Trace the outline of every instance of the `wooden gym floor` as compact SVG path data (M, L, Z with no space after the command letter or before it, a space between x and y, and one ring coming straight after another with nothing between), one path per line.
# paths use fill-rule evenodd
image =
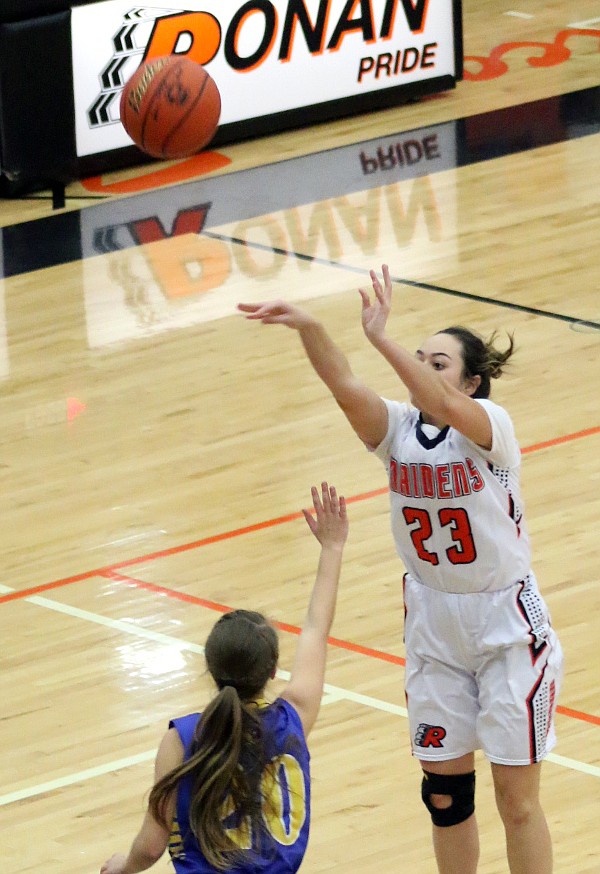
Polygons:
M69 186L65 210L53 213L49 192L0 203L0 354L3 503L0 615L3 621L2 819L5 871L92 874L113 850L126 850L140 822L155 749L170 717L201 707L208 694L201 645L220 611L239 605L263 610L281 625L282 673L288 668L316 566L317 549L299 513L313 483L329 478L350 500L351 530L331 648L324 706L313 734L314 820L304 871L434 874L428 816L419 799L419 768L409 751L403 693L401 572L389 532L385 473L363 449L308 366L292 332L248 323L235 313L235 302L282 296L302 301L326 323L362 377L387 396L403 397L395 379L362 338L357 287L386 260L397 280L391 331L410 348L444 325L463 322L482 332L514 331L519 354L492 394L511 411L524 452L523 480L536 572L566 652L566 674L557 721L559 743L543 770L543 798L554 839L557 874L599 874L600 779L598 490L600 486L599 335L600 143L600 17L592 0L573 5L532 3L514 9L467 1L464 9L466 76L456 90L416 104L219 149L221 169L206 172L206 160L141 167ZM505 874L507 869L487 764L479 757L477 806L482 838L481 874ZM375 163L377 149L404 157L393 167Z

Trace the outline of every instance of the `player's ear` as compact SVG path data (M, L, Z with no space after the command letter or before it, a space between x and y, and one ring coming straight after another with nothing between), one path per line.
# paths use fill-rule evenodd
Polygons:
M464 383L465 389L464 389L467 394L472 397L475 393L479 387L481 383L481 375L475 375L466 379Z

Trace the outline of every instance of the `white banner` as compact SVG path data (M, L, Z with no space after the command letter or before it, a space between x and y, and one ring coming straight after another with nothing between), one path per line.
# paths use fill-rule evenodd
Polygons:
M205 67L216 82L222 97L221 125L446 76L455 77L453 0L245 0L186 0L185 8L165 6L134 6L131 0L111 0L72 9L72 41L77 150L79 158L132 145L119 119L119 104L122 87L143 61L169 54L186 55Z

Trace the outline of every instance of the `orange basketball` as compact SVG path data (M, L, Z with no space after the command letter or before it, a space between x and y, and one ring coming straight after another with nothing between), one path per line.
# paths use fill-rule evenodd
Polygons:
M120 117L126 131L139 148L151 156L164 159L183 158L197 153L211 141L217 129L221 110L221 100L219 91L213 79L203 67L184 56L170 55L153 59L142 64L124 86L120 103Z

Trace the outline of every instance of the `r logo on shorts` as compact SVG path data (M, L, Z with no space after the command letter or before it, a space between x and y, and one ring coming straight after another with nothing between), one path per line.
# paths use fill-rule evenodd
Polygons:
M415 734L415 745L422 747L443 747L442 741L446 734L446 730L441 726L434 726L423 723L420 723Z

